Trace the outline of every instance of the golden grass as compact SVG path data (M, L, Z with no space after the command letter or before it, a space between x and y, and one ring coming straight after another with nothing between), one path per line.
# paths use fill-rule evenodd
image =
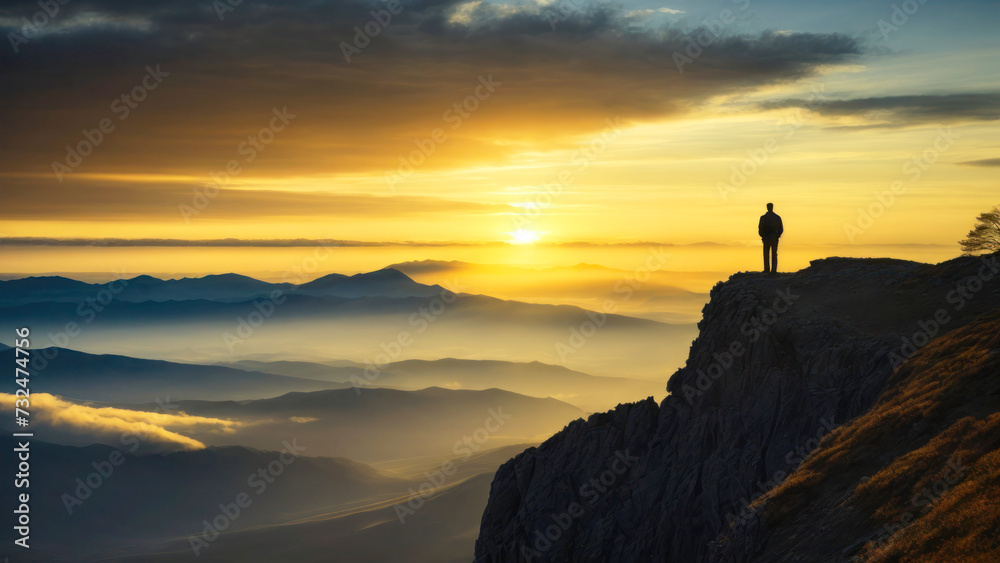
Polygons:
M888 525L895 533L881 535L881 542L870 542L860 551L861 559L880 561L1000 561L1000 373L1000 309L935 340L894 372L877 404L869 412L835 431L820 449L779 486L753 504L762 507L766 526L772 529L791 523L807 505L819 497L834 498L839 492L852 490L847 503L868 520L859 524L874 532ZM848 546L861 537L827 538ZM965 466L960 476L948 464Z

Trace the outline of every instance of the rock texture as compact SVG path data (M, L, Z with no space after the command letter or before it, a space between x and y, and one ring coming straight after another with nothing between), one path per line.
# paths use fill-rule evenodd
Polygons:
M985 259L965 257L934 265L883 259L824 259L797 273L772 276L741 273L714 287L685 367L668 380L669 396L658 406L651 398L574 422L538 447L529 449L502 466L495 476L476 547L476 561L705 561L711 543L737 521L750 501L782 482L834 427L869 411L896 365L934 337L969 323L980 312L1000 306L1000 275L986 280L984 275L1000 269L997 254ZM943 308L950 318L925 339L920 334Z
M995 505L1000 496L1000 309L994 309L973 322L934 340L896 369L874 408L839 428L825 446L804 461L791 476L752 505L709 550L709 562L771 562L805 560L818 562L867 561L918 561L922 563L991 562L1000 561L1000 514Z

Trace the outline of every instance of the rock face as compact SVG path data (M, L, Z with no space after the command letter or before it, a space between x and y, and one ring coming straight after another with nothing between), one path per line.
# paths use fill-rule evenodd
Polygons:
M880 259L824 259L797 273L772 276L741 273L714 287L685 367L669 378L667 398L659 405L650 399L576 421L538 447L527 450L501 467L495 475L476 547L476 561L704 561L710 545L752 500L785 479L832 428L865 413L875 403L894 367L934 337L964 325L984 310L1000 306L1000 282L998 255L985 259L964 257L937 265Z
M1000 562L1000 512L996 508L1000 484L1000 309L994 309L968 324L934 340L895 370L876 404L868 412L843 425L787 479L758 500L711 546L706 560L713 563L807 561L837 563L848 561L919 561L923 563Z

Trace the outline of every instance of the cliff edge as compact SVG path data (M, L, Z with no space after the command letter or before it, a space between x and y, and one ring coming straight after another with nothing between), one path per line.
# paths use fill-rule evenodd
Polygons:
M651 561L749 560L767 549L770 533L759 498L788 481L805 459L814 459L843 431L837 428L869 412L878 401L895 369L912 361L925 345L974 321L981 313L1000 308L1000 254L986 257L961 257L935 266L890 259L823 259L798 272L773 276L742 272L713 288L686 365L668 380L668 396L660 405L649 399L576 421L538 447L529 449L503 465L494 476L476 547L476 561Z

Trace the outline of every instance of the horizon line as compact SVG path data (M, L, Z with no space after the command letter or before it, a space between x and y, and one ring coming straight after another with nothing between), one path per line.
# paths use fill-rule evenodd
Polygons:
M635 241L602 242L588 241L538 242L527 245L519 245L504 241L370 241L296 238L290 239L241 239L237 238L203 239L142 238L131 239L110 237L104 238L9 237L0 237L0 246L103 247L231 247L264 248L329 247L358 248L373 247L461 247L518 246L554 247L577 246L613 247L620 246L702 247L708 246L745 248L748 244L741 242L730 242L702 241L690 243L675 243L639 240ZM791 245L809 247L836 247L849 246L864 247L881 246L930 247L947 248L955 245L931 243L876 243L854 244L818 243Z

